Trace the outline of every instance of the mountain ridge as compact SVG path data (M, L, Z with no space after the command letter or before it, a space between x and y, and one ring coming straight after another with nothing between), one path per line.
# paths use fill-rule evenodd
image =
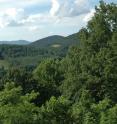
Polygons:
M24 40L15 40L13 41L0 41L0 45L4 44L11 45L26 45L30 44L30 41Z
M54 35L43 38L30 43L29 46L42 47L46 47L50 46L54 44L58 44L63 46L67 46L67 47L72 44L73 45L79 42L78 37L78 33L74 33L74 34L69 35L65 37L65 36L58 35Z
M57 35L53 35L42 38L38 40L36 40L32 42L25 40L21 40L7 41L0 41L0 45L25 45L37 47L47 47L52 45L55 44L65 45L66 43L70 45L70 44L74 44L74 42L78 41L78 36L77 38L78 34L79 33L75 33L70 35L69 35L65 37L66 36Z

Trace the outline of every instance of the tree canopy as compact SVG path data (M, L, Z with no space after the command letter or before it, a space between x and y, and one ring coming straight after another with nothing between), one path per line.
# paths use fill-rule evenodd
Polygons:
M7 70L4 68L0 68L0 124L64 124L117 124L117 60L117 4L112 3L107 5L105 2L101 1L99 6L95 8L96 10L94 16L88 23L86 27L81 29L78 34L78 38L80 39L80 45L71 46L65 58L55 58L57 57L42 60L37 67L21 68L18 67Z

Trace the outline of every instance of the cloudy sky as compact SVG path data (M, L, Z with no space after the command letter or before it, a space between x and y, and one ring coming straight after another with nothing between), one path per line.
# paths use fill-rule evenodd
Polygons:
M52 35L62 35L66 36L73 33L78 32L79 29L87 24L87 21L93 16L94 10L95 5L99 5L99 0L0 0L0 41L3 40L13 40L26 39L24 40L34 41L41 38ZM112 2L117 3L117 0L105 0L105 2Z

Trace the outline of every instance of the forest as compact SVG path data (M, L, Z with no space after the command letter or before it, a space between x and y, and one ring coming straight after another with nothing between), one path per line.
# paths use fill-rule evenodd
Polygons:
M37 48L38 41L33 44L25 45L0 45L0 62L6 63L11 66L0 66L0 124L117 124L117 4L112 3L108 4L102 1L101 1L99 6L95 8L95 14L92 19L88 22L87 26L83 28L77 33L66 38L58 37L55 36L54 39L56 44L55 48L47 47L50 42L49 40L46 47L45 44ZM64 46L56 48L56 47L60 42ZM69 42L74 40L78 41L73 44ZM68 43L64 42L69 39ZM20 60L22 63L19 64ZM28 63L30 60L30 64Z
M12 67L16 66L23 67L27 66L31 66L35 67L36 66L43 60L49 58L61 58L65 57L69 47L74 45L78 45L79 44L78 33L77 33L70 35L66 37L61 36L57 35L50 36L33 42L29 42L29 43L24 45L22 42L26 43L23 41L17 41L9 42L11 41L6 42L0 41L1 42L0 49L0 63L2 67L8 68L8 66ZM15 43L17 44L12 44Z

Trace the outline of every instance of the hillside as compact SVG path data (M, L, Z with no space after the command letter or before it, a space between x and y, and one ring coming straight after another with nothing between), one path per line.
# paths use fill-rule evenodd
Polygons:
M63 47L69 47L69 45L73 45L78 44L79 40L78 42L78 33L77 33L70 35L66 37L57 35L50 36L36 41L31 43L32 44L28 44L32 46L39 47L48 48L53 46L54 45L58 45L60 48L60 46Z
M58 58L58 57L62 58L66 55L68 48L73 45L79 44L78 35L78 33L65 37L56 35L47 37L36 41L29 44L25 44L26 43L24 40L24 44L21 40L16 42L15 41L9 42L5 42L7 43L2 44L3 42L0 43L0 59L3 60L7 61L11 65L16 66L20 66L20 65L24 66L29 65L35 65L39 63L42 60L46 58L51 58L49 57ZM6 44L8 43L10 43L11 44ZM16 43L18 44L15 44Z
M57 42L58 40L60 44L60 41L61 43L64 38L63 36L55 35L54 36L50 36L45 38L40 39L31 43L30 45L32 46L41 47L47 47L52 44L56 43L59 43Z

